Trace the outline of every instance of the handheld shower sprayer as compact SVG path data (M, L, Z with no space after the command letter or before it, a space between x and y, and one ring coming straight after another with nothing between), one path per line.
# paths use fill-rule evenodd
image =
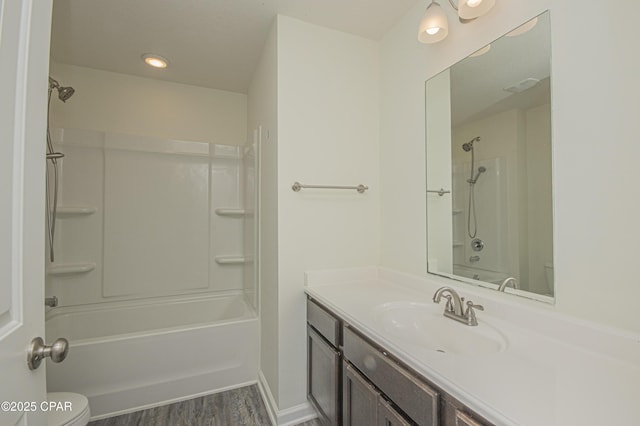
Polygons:
M480 175L481 174L487 171L486 167L482 166L480 166L477 171L476 175L472 178L467 180L468 183L472 184L472 185L476 183Z
M65 103L75 92L74 87L64 87L60 85L58 81L49 76L49 81L47 105L47 118L46 141L47 146L46 155L47 162L46 183L46 199L47 211L46 220L47 234L49 246L49 260L53 263L55 259L54 252L54 240L57 211L59 174L58 167L58 160L61 160L65 155L61 152L56 152L51 139L50 128L50 111L52 94L55 89L58 93L58 98Z
M482 139L478 136L465 143L462 145L462 149L466 152L471 152L470 177L466 180L469 185L469 193L467 217L467 232L470 238L476 238L477 232L477 220L475 200L474 191L476 182L480 175L482 173L486 172L486 168L482 166L478 168L477 173L474 178L475 164L475 158L473 145ZM473 221L473 227L471 226Z

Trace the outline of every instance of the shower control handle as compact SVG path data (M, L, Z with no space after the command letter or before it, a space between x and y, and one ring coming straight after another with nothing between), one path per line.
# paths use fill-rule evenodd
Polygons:
M471 242L471 246L472 250L476 252L481 251L483 250L485 245L483 240L482 240L478 238L474 238Z
M27 355L27 363L30 370L34 370L39 367L43 359L50 357L53 362L58 363L62 361L67 357L69 350L69 342L64 338L59 338L54 341L52 345L45 345L43 339L40 337L36 337L30 343Z

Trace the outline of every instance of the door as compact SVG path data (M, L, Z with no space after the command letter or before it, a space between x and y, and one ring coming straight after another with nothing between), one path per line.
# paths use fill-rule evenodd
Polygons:
M378 401L378 426L412 426L415 424L404 418L388 401L387 402L384 398L380 397Z
M377 425L378 404L379 394L375 388L355 369L347 361L343 361L343 424L346 426L354 426Z
M46 414L41 405L46 398L44 366L31 372L27 365L27 348L33 338L44 335L44 282L45 146L47 82L52 0L0 0L0 403L0 425L46 425Z
M320 422L324 425L330 425L334 426L340 424L339 418L340 414L340 407L339 403L340 399L340 353L338 352L308 325L307 327L308 375L308 398L313 404L320 415Z

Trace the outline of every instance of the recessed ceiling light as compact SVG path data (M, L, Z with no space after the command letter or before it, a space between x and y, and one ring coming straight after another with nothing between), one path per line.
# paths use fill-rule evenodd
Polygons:
M146 64L152 67L157 68L163 69L167 67L168 65L168 60L165 58L159 55L153 54L143 54L142 58Z

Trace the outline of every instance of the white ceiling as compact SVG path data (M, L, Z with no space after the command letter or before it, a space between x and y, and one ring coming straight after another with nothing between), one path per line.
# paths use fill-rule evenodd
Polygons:
M283 14L315 24L376 40L381 38L399 18L420 0L54 0L51 54L53 62L62 63L237 92L246 93L251 77L256 66L266 37L276 14ZM165 56L170 62L170 67L164 70L151 69L142 62L141 55L150 52Z
M465 58L451 67L451 84L452 126L457 126L467 121L476 119L489 113L496 113L512 107L526 108L549 101L549 85L551 48L549 12L539 15L536 26L524 34L514 37L502 37L491 44L491 49L482 56ZM522 93L514 94L504 90L504 89L528 78L534 78L542 81L539 85Z

